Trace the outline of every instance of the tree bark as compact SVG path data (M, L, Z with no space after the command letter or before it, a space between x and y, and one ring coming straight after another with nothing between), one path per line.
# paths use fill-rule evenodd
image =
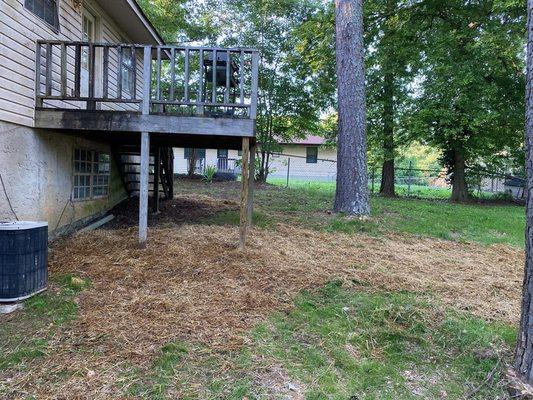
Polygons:
M526 206L526 230L525 234L526 244L526 252L524 273L522 307L520 324L513 366L519 378L529 384L533 384L533 199L531 195L533 190L533 89L532 85L533 73L533 0L528 0L528 23L527 27L528 34L527 57L526 116L526 132L525 136L526 158L526 187L527 191Z
M366 152L366 117L363 24L363 0L335 0L336 55L338 88L338 118L339 122L338 145L337 180L334 211L346 213L352 215L366 215L370 214Z
M188 161L188 175L191 179L193 177L195 173L196 159L196 149L191 149L191 150Z
M384 48L385 54L383 65L384 72L383 95L383 153L382 176L380 190L381 195L387 197L395 197L395 163L394 159L395 155L394 130L394 72L393 49L391 41L391 30L388 24L388 20L394 16L394 11L396 8L396 0L387 0L386 12L387 16L385 21L383 38L381 42Z
M453 163L452 190L451 201L461 203L467 202L469 199L468 186L466 180L466 175L465 171L466 167L465 163L464 152L461 146L456 146L453 151Z

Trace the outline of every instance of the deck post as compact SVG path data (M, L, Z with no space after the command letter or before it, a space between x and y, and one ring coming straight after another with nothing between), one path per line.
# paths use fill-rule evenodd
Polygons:
M246 243L246 237L248 228L248 224L247 220L248 216L248 208L249 186L249 160L250 140L247 136L242 139L242 157L241 174L242 186L240 210L240 236L239 249L244 250Z
M155 150L154 157L154 169L153 192L153 213L159 213L159 189L160 167L161 162L160 155L161 150L158 145Z
M141 154L140 177L139 204L139 242L140 248L146 248L147 232L148 196L149 159L150 147L150 136L148 132L141 132Z
M140 178L139 201L139 244L140 248L146 248L148 213L148 199L149 169L150 147L150 133L144 130L141 134L141 153ZM151 77L151 46L144 46L144 52L143 75L143 88L142 111L142 115L150 115Z
M251 227L253 224L253 200L254 196L255 176L255 166L256 148L256 144L253 144L250 148L250 157L249 155L250 160L249 167L249 180L248 184L249 188L248 190L247 213L247 219L248 227Z

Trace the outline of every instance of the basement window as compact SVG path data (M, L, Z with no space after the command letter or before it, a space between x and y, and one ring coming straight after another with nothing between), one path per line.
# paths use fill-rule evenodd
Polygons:
M57 0L24 0L24 7L34 14L46 23L55 30L58 31L59 29L58 4Z
M81 149L75 149L74 156L74 179L73 200L87 200L105 197L109 194L110 155L103 152Z

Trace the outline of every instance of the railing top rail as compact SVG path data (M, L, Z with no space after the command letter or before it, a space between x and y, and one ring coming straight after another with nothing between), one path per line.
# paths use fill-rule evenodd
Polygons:
M140 48L149 47L153 49L172 50L172 49L179 50L190 50L197 51L201 50L206 51L236 52L255 53L260 51L256 49L243 47L228 47L206 46L197 46L175 45L156 45L133 43L121 43L99 42L75 41L51 40L40 39L35 42L42 45L48 44L57 45L78 45L87 46L91 45L97 47L116 47L120 46L127 47L132 47L132 46Z

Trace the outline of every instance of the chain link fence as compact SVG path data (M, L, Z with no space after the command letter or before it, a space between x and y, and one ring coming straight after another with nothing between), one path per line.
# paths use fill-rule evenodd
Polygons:
M303 156L276 153L271 156L268 182L274 184L290 187L317 185L334 187L336 180L337 164L336 160L331 159L311 158ZM427 169L417 168L410 162L407 167L395 167L395 190L398 195L409 197L434 198L449 198L451 194L450 174L444 169ZM525 201L524 186L526 181L520 177L496 172L468 169L467 174L467 180L469 189L474 196L483 199L497 199L513 201ZM369 188L372 193L379 193L380 189L382 172L381 167L370 166L368 172Z

